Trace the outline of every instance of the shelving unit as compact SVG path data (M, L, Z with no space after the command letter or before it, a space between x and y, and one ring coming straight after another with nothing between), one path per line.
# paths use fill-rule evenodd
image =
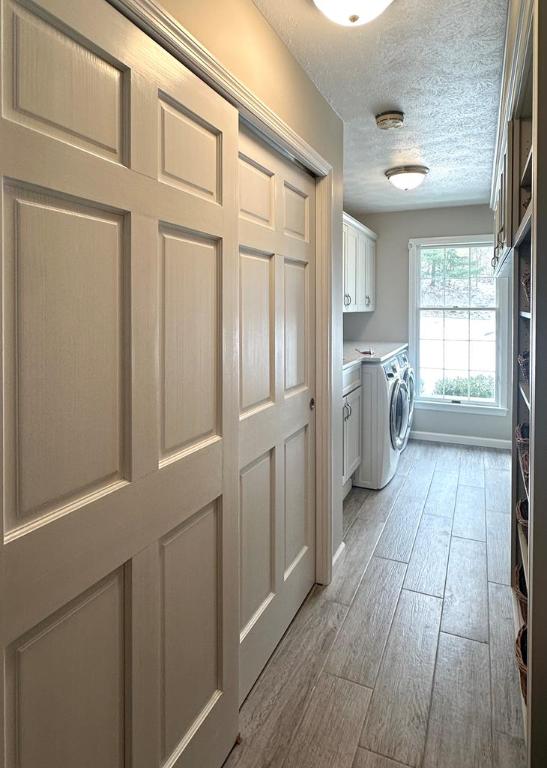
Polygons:
M493 208L500 205L499 188L510 167L512 183L505 189L505 227L509 214L511 231L503 248L499 237L494 262L497 275L513 274L513 394L512 533L511 539L513 575L517 566L522 566L527 590L527 704L522 700L528 755L527 768L545 768L547 762L547 433L547 132L544 127L547 119L547 3L543 0L511 0L511 12L518 16L516 37L507 51L496 163L493 187ZM528 526L523 528L516 519L517 501L528 500ZM528 456L523 467L523 446L516 443L518 425L528 430ZM514 602L515 638L523 622L515 597ZM517 356L528 353L528 375L524 376ZM530 275L526 291L523 286L523 275ZM500 220L500 213L496 212L496 225Z

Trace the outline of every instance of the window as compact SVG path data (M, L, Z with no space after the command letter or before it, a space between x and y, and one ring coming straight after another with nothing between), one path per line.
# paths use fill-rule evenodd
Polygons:
M416 372L417 407L484 412L506 412L506 355L508 318L507 307L507 279L495 279L492 270L493 240L491 236L462 238L443 238L410 241L410 350Z

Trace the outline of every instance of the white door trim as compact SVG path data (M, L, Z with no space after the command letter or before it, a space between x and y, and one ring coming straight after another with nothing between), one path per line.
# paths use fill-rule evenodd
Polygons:
M332 166L234 75L173 17L152 0L107 0L115 7L219 93L237 107L242 117L282 151L301 163L317 176L316 201L316 462L316 581L323 584L330 583L332 572L332 302L332 269L333 235L335 228L333 204L333 170Z

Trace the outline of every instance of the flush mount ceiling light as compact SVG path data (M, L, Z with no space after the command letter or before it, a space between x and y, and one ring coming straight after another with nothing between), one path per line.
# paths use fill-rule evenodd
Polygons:
M325 16L334 22L346 26L359 26L368 23L383 13L394 0L314 0L315 5Z
M420 186L429 172L429 168L418 165L410 165L406 166L401 166L389 169L384 173L392 185L398 189L405 191L413 190Z
M402 111L394 110L390 110L377 114L375 117L377 127L383 130L386 130L403 127L404 121L404 114Z

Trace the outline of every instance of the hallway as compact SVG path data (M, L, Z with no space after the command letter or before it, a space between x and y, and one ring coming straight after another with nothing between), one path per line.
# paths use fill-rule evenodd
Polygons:
M395 479L379 493L354 488L344 504L345 548L336 565L332 584L312 591L241 709L241 744L233 750L224 768L438 768L520 768L525 765L521 700L514 656L513 599L510 584L510 453L493 450L411 442L402 457Z

